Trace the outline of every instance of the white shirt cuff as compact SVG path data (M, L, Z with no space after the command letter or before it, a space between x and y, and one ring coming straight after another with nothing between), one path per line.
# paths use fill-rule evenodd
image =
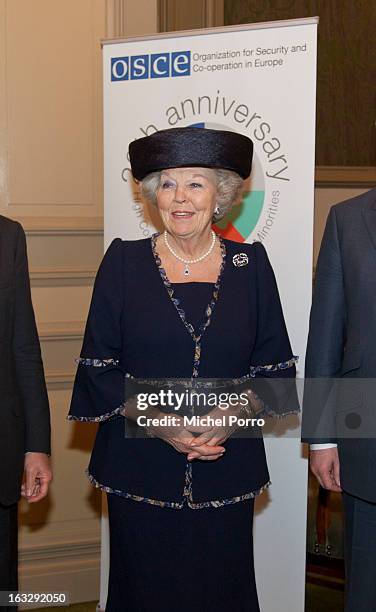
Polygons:
M310 450L313 451L320 450L324 450L337 447L337 444L335 443L323 443L321 444L310 444Z

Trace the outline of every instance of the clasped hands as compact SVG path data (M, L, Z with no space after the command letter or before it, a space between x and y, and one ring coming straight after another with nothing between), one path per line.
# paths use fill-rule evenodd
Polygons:
M205 425L199 423L199 417L197 418L198 424L188 426L184 424L184 418L174 414L174 425L168 426L156 425L154 424L148 427L148 433L163 440L175 448L178 452L186 454L189 461L196 459L207 461L213 461L222 457L226 450L223 444L237 428L237 425L217 425L213 424ZM217 407L212 410L209 414L213 420L222 418L225 414L227 418L232 415L239 416L240 407L235 406L224 410ZM165 413L159 412L159 416L166 416Z

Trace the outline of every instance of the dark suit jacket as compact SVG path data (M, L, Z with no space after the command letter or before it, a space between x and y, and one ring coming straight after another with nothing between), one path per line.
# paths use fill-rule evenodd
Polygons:
M1 361L0 374L0 504L11 504L19 499L25 451L50 453L50 431L49 408L40 350L30 292L25 235L20 224L0 215L0 357Z
M188 466L186 457L160 439L141 439L133 435L133 427L119 414L129 388L127 373L137 378L158 379L170 378L191 379L196 347L166 287L161 269L157 268L150 239L127 241L115 239L109 248L98 271L73 392L70 414L72 420L99 422L99 427L89 468L90 479L105 490L135 499L182 508L185 502L196 508L201 504L224 505L260 489L269 479L266 465L263 442L258 432L246 438L232 438L226 441L227 452L221 460L214 462L196 461ZM202 354L199 367L199 378L214 379L240 378L254 370L258 381L287 381L277 389L288 392L278 395L276 386L265 397L268 408L279 415L299 409L294 385L295 369L292 353L273 271L264 248L260 243L246 244L225 240L226 262L215 309L211 308L212 319L202 338ZM241 267L234 266L232 258L241 253L247 254L249 264ZM182 301L180 308L185 308L187 303Z
M306 379L321 378L319 382L306 380L303 417L303 441L316 443L333 441L338 443L341 471L341 483L344 490L363 499L376 502L376 391L375 387L376 371L376 188L367 193L332 207L329 214L318 260L306 360Z

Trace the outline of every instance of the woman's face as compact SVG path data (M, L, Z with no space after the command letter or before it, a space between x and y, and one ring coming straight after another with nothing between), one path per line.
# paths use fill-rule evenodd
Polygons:
M214 171L206 168L173 168L162 171L157 196L157 206L166 230L173 235L186 238L198 236L210 226L216 204L217 191Z

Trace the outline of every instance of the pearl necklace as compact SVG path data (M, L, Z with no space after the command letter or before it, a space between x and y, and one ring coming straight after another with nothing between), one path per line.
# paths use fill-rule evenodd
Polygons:
M216 239L216 235L214 231L211 231L212 237L212 242L210 247L207 252L206 252L201 256L197 258L193 259L185 259L178 255L172 248L169 244L167 238L167 231L164 231L164 242L167 248L175 258L185 264L183 274L186 276L190 275L189 265L197 263L209 256L213 249L215 244Z

